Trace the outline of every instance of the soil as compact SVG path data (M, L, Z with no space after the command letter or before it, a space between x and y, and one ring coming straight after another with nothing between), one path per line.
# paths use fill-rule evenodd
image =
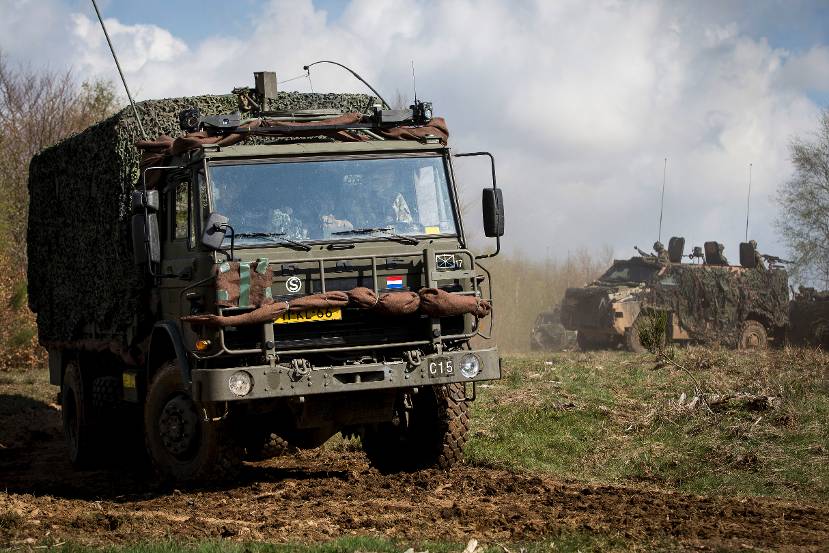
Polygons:
M28 400L0 424L0 491L0 543L0 547L66 541L92 545L104 545L170 538L285 541L297 542L322 541L346 535L381 535L408 541L445 540L463 542L473 536L483 543L532 541L571 531L606 534L645 546L669 543L687 549L771 548L781 550L825 550L829 541L829 510L827 506L759 498L704 497L642 487L564 482L550 476L479 466L459 466L449 472L434 470L384 476L369 467L362 452L348 447L307 451L245 466L240 480L194 489L174 489L160 485L144 468L140 456L110 460L107 469L74 471L66 460L57 405Z

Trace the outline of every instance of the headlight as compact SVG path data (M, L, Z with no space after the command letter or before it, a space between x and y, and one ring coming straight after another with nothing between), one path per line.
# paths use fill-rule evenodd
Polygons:
M477 356L473 354L468 354L462 357L460 371L467 378L473 378L479 374L480 370L480 362Z
M228 380L228 385L230 392L237 396L245 396L252 390L252 377L247 371L237 371L230 376Z

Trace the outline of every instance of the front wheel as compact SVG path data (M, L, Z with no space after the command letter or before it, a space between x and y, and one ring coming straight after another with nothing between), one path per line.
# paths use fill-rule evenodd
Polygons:
M738 345L740 350L765 349L768 347L768 338L766 329L760 322L752 320L746 320L742 326Z
M241 451L227 428L227 421L205 421L205 417L213 419L213 412L193 400L188 386L184 384L178 363L171 361L161 366L153 379L149 390L144 413L145 438L148 451L155 467L162 477L180 481L195 481L234 476L240 462Z
M382 423L366 430L362 436L363 448L372 465L384 473L418 470L433 467L448 469L462 460L462 451L467 439L469 424L468 405L465 400L463 384L454 383L423 388L416 394L404 398L403 404L396 409L395 418L392 422Z

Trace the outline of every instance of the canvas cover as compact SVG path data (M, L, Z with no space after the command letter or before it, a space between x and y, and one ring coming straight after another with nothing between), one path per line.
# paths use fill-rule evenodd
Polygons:
M131 109L127 109L39 153L31 160L29 175L28 277L30 307L36 312L41 343L69 341L89 336L94 326L96 335L120 336L130 326L138 336L146 330L146 312L151 301L142 268L134 266L129 226L130 212L130 193L138 183L140 153L135 144L141 137ZM178 116L181 110L195 106L204 114L228 113L237 109L237 95L220 95L145 101L137 105L149 138L165 135L181 137ZM282 111L310 109L338 109L344 112L360 112L375 101L371 96L357 94L315 94L280 92L273 109Z

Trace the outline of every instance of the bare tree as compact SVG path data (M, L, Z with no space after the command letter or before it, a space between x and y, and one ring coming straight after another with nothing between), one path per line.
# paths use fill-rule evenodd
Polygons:
M776 224L788 247L793 258L793 275L802 281L820 282L829 289L829 110L824 110L820 117L817 131L808 139L797 137L790 143L790 155L794 168L794 175L778 189L777 198L781 212Z
M1 230L17 244L24 244L28 201L27 184L28 164L32 156L41 150L113 113L119 104L112 84L107 81L86 82L79 85L69 72L59 73L21 68L11 68L0 52L0 193L0 220L4 226Z

